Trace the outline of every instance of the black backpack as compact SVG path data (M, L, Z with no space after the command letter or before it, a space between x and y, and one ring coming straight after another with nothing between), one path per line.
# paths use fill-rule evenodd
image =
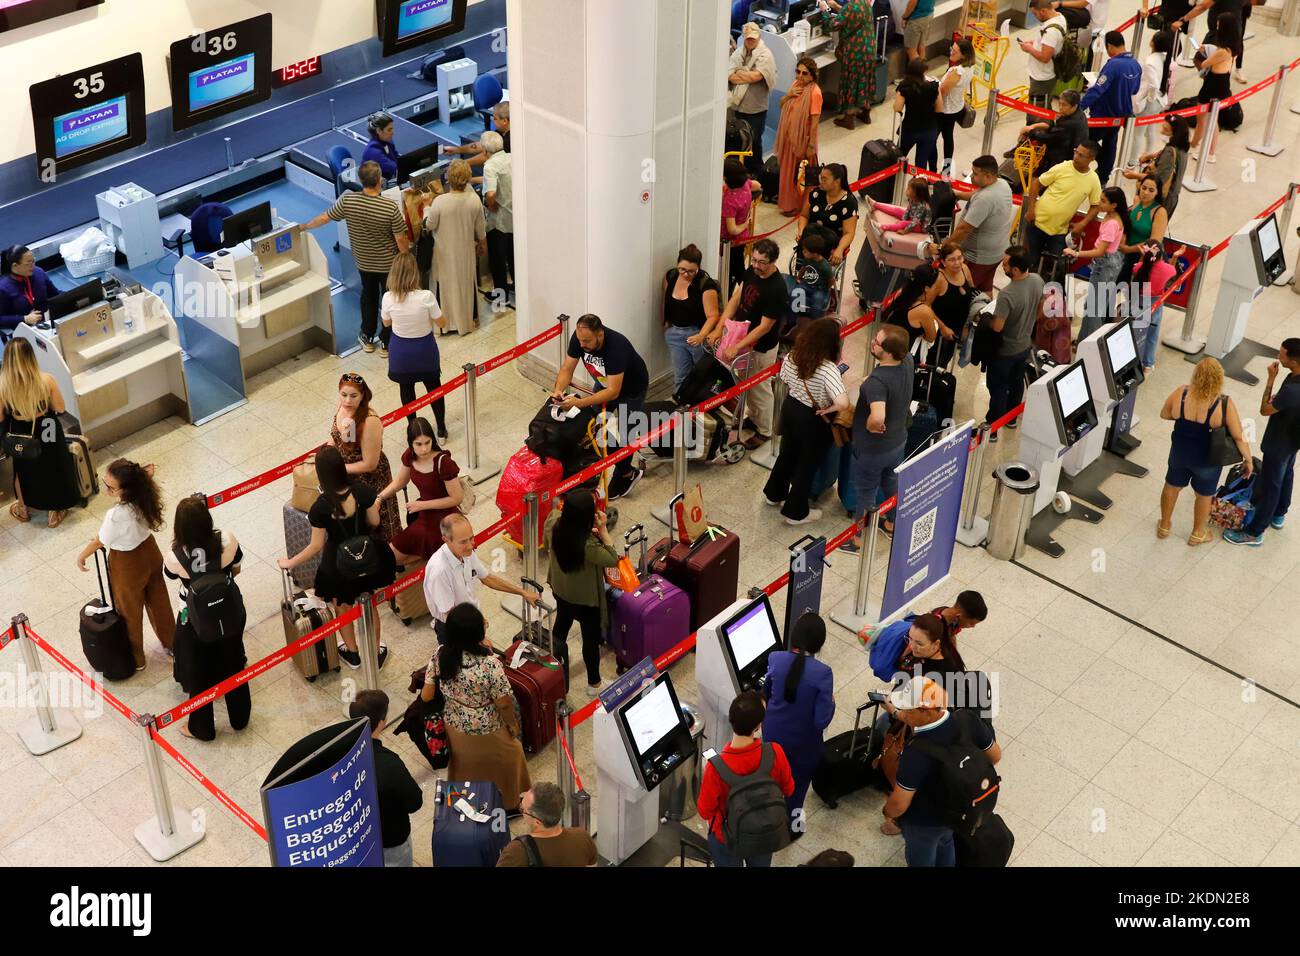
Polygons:
M379 543L364 529L365 513L358 503L353 518L356 523L356 532L342 541L338 546L335 558L336 569L345 579L353 581L364 579L379 572L380 566Z
M1068 82L1082 76L1085 54L1077 41L1075 33L1062 30L1059 24L1054 24L1048 29L1055 29L1062 34L1052 59L1053 67L1058 80ZM1085 17L1088 11L1083 10Z
M710 763L729 788L722 825L724 841L729 850L741 859L772 854L788 846L791 841L789 818L784 796L779 785L771 775L775 760L774 745L764 743L759 766L755 772L747 775L737 775L719 754L711 758Z
M949 744L941 744L923 739L925 735L915 735L909 745L916 747L935 762L935 771L929 783L933 788L933 801L957 835L971 838L986 819L992 815L996 805L1000 779L989 756L974 743L969 721L978 718L965 710L952 711L951 719L958 721L959 735L957 740Z
M231 574L220 568L221 538L218 533L210 546L209 554L214 556L213 567L204 566L201 555L186 555L180 546L172 551L182 566L190 570L191 577L186 586L185 604L188 614L188 620L198 640L206 644L241 635L246 621L246 612L241 593Z

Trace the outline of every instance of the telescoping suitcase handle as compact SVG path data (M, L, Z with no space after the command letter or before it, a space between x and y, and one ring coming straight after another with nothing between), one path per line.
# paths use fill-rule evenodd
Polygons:
M544 648L554 656L553 638L555 609L539 599L540 595L544 594L544 586L536 580L526 577L521 577L521 583L524 587L533 589L539 596L538 606L542 608L541 630L551 635L551 646ZM532 636L532 605L524 598L522 602L522 632L526 640ZM549 617L550 626L546 625Z
M112 593L111 576L106 548L99 548L93 554L95 562L97 579L101 600L101 605L107 607L116 607L111 598ZM108 579L109 591L105 594L104 580L101 576L101 550L103 554L103 575Z
M677 505L685 501L685 493L674 495L670 501L668 507L668 534L666 548L663 556L666 560L671 551L676 541L676 528L675 521Z
M645 533L643 524L637 523L630 527L624 534L624 556L630 558L632 547L639 544L639 562L636 566L638 575L643 577L647 571L647 537Z

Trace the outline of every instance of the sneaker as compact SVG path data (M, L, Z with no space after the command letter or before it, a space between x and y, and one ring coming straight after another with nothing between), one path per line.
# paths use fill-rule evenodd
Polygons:
M1254 547L1260 547L1263 543L1262 536L1258 537L1249 534L1242 530L1233 529L1223 530L1222 538L1232 544L1244 545Z
M358 652L348 649L345 645L340 643L337 648L340 659L353 669L359 669L361 666L361 660Z
M378 350L381 357L387 357L388 353L388 346L382 339L378 341Z
M593 699L598 697L604 685L599 683L597 684L590 684L586 685L586 693L588 697Z
M1248 82L1242 70L1235 70L1233 75L1236 82L1240 84L1244 84Z
M357 340L361 347L367 353L372 353L375 349L374 343L362 333L359 333Z
M1271 519L1270 524L1273 529L1278 530L1282 530L1285 524L1285 515L1281 516L1277 516Z
M1018 427L1019 420L1018 418L1010 421L1004 426L1008 429L1014 429Z
M386 645L381 645L377 657L377 669L382 669L388 657L389 651Z
M609 484L609 500L616 500L628 496L634 486L644 475L645 468L633 469L629 476L616 476Z
M764 495L763 499L766 504L770 506L777 507L781 506L784 502L781 500L775 500L771 499Z
M808 513L803 519L794 519L786 516L785 520L788 525L796 526L817 521L821 519L823 512L819 509L810 509Z
M998 442L999 438L999 431L995 431L989 433L987 437L988 443L994 443Z

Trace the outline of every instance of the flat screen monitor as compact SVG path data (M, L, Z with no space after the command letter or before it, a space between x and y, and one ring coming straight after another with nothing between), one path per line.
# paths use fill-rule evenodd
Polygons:
M0 0L0 32L16 29L81 10L92 8L102 4L105 0Z
M144 143L146 135L143 61L139 53L106 62L31 85L29 92L32 112L38 169L42 182L53 184L63 172L104 158Z
M377 0L376 8L380 35L383 45L383 55L387 57L434 40L457 33L464 29L467 0Z
M1097 424L1096 412L1094 408L1084 363L1081 359L1070 365L1064 371L1049 382L1049 390L1063 428L1062 441L1069 448Z
M104 287L100 279L95 278L72 289L61 293L49 299L47 304L49 321L53 322L98 303L105 301Z
M229 248L272 231L272 215L270 203L264 202L248 209L242 210L223 220L223 246Z
M268 13L171 43L169 59L173 128L179 130L228 114L269 98L272 90L271 46L272 38L272 17Z
M738 692L756 687L767 671L767 659L771 652L781 649L782 644L768 597L764 594L743 607L719 627L720 641L731 671L735 678Z
M633 762L645 788L651 791L694 751L691 741L689 724L682 710L669 674L661 673L631 701L617 710L622 733L632 752Z
M1118 400L1143 381L1144 377L1137 354L1136 343L1131 322L1123 320L1101 338L1102 365L1107 378L1111 399Z
M1285 257L1282 246L1282 240L1275 214L1271 214L1261 220L1251 233L1251 241L1256 260L1256 266L1259 284L1264 285L1272 284L1285 270Z
M412 173L436 164L439 160L441 144L435 142L400 155L397 164L397 182L402 185L408 182Z

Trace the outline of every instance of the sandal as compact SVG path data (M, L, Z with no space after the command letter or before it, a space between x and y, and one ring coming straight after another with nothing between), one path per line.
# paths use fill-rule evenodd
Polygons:
M1171 526L1164 526L1160 524L1159 520L1157 520L1156 529L1156 536L1160 539L1165 539L1169 537L1171 532Z
M1187 544L1190 546L1198 546L1206 543L1212 538L1208 529L1203 534L1199 536L1194 533L1187 538Z
M47 516L47 526L51 529L57 528L66 517L67 511L50 511Z
M25 523L30 521L30 514L21 502L15 502L9 507L9 512L13 518L20 522Z

